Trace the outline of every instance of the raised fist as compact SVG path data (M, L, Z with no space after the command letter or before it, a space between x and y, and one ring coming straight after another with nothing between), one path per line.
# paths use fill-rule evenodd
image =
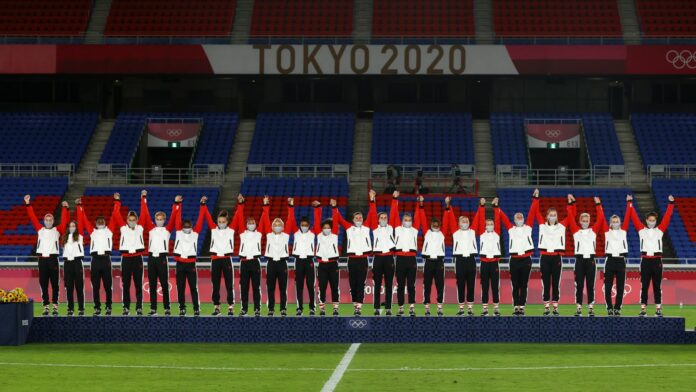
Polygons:
M540 194L538 187L537 189L534 189L533 193L533 197L539 197L539 193Z
M200 204L206 204L208 199L206 195L202 196L200 200Z
M450 205L451 199L451 197L450 196L446 196L444 202L445 200L445 204L447 205Z
M31 197L30 195L26 195L25 194L24 199L25 204L30 204Z
M669 195L668 197L668 201L670 202L674 202L675 199L674 199L673 195Z
M395 190L392 195L393 195L393 198L398 198L400 194L401 193L397 190Z
M120 193L114 193L113 198L116 200L120 200Z
M572 194L568 194L567 197L568 202L571 203L575 201L575 199L573 195Z
M332 207L336 207L337 205L337 201L334 199L330 199L330 206Z
M424 201L424 197L422 195L418 195L417 200L418 202L422 204Z
M491 204L495 207L497 207L499 204L499 199L500 198L496 197L492 200L492 203Z
M318 207L322 204L318 201L316 200L314 201L310 204L314 207Z
M77 205L81 205L81 198L77 198L75 201L76 206Z
M627 195L626 197L626 201L629 202L633 201L633 196L631 195Z
M239 204L244 203L245 199L242 194L240 194L237 196L237 200Z
M601 203L601 199L598 197L594 197L594 200L595 204L599 204Z
M270 200L269 195L268 197L267 195L263 197L263 205L268 205L270 204Z
M67 208L69 208L69 203L67 201L63 201L62 203L62 207Z
M147 196L147 192L146 190L142 190L141 193L141 197L145 197Z
M294 206L294 198L288 198L288 205L290 206Z
M374 201L376 196L376 191L375 191L372 189L370 189L369 192L369 196L370 200Z
M175 196L175 202L178 203L182 202L183 200L183 196L179 195Z
M479 204L482 206L484 206L486 202L486 199L484 198L480 198L479 200Z

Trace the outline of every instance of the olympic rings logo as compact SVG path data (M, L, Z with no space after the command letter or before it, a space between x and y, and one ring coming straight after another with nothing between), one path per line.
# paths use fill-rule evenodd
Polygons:
M180 129L176 128L172 129L167 129L167 131L166 131L168 136L175 137L179 136L184 132Z
M623 297L625 297L632 292L632 287L630 284L626 283L625 285L624 283L624 288ZM613 285L611 291L611 295L613 299L617 296L617 292L616 285ZM602 290L604 293L604 286L602 286Z
M561 130L555 129L549 129L545 131L545 135L548 137L555 138L559 137L561 134Z
M362 329L364 328L368 325L368 321L365 319L351 319L349 322L349 326L354 329Z
M696 51L692 52L688 50L676 51L678 50L669 50L666 54L666 61L672 65L676 69L682 69L686 68L691 69L696 69Z

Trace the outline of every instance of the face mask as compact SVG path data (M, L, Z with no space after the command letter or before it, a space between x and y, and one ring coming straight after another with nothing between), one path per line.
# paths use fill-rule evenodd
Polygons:
M52 221L46 221L45 219L44 224L47 229L51 229L53 226L54 222Z
M190 228L186 227L188 228L183 228L183 232L186 234L190 234L192 232L192 228Z
M515 223L517 227L522 227L524 224L524 220L515 220Z
M547 218L549 223L555 223L557 219L557 217L555 216L550 216Z
M247 230L250 231L254 231L256 229L256 225L254 224L248 224L247 226Z
M69 229L68 229L70 234L74 234L76 230L76 228L74 227L69 227Z
M589 227L589 223L581 222L581 225L582 229L587 229Z
M100 230L105 228L105 225L101 224L102 225L98 224L95 226L97 227L95 228Z
M157 227L163 227L165 223L164 220L156 220L156 223Z
M281 233L283 231L283 227L281 226L273 226L273 232L276 233Z
M431 231L435 232L439 232L440 230L440 228L438 227L433 227L432 226Z
M137 222L129 222L127 223L128 227L133 228L135 228L137 224Z
M647 227L651 229L655 228L656 224L656 222L647 222Z
M379 225L382 227L386 227L387 225L387 221L385 220L379 220Z
M620 223L612 223L611 226L612 229L615 230L619 230L620 228Z
M331 229L323 229L322 232L325 236L327 236L331 234Z
M493 232L494 230L494 225L486 225L486 231L489 232Z
M309 227L307 226L301 226L300 229L302 233L307 233L309 229Z
M404 221L403 223L403 227L407 228L411 228L412 226L412 221Z
M361 221L354 221L354 225L359 228L360 227L361 227L363 222Z
M461 230L467 230L469 228L469 224L467 223L461 223L459 226Z
M227 224L225 223L218 223L218 229L223 230L227 228Z

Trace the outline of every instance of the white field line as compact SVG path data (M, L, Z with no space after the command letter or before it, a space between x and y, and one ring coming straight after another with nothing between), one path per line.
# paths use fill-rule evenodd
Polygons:
M320 392L333 392L343 376L360 346L360 343L353 343L348 349L342 359L337 366L329 379L324 385Z

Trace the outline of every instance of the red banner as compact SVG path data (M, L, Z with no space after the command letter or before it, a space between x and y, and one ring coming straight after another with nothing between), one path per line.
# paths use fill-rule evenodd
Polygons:
M662 292L664 304L696 304L696 271L665 271L663 275ZM38 269L4 269L0 275L0 287L6 290L22 286L29 297L41 302L41 293L38 280ZM638 271L630 271L625 284L624 304L638 304L640 297L640 275ZM561 284L561 304L574 304L575 287L573 271L563 270ZM198 286L201 302L211 302L211 289L210 270L201 268L198 272ZM542 304L542 290L540 273L535 271L531 274L528 293L528 302L534 304ZM448 271L446 275L445 303L457 303L457 292L454 271ZM508 271L501 271L500 289L501 303L511 303L511 285ZM340 287L341 303L351 303L347 271L343 270L340 273ZM120 303L122 297L120 269L113 269L114 283L113 299L115 303ZM598 269L596 284L596 304L604 304L603 283L603 273ZM294 282L294 273L290 270L288 280L288 302L294 305L296 297ZM169 291L171 300L174 304L177 300L174 268L170 268ZM373 303L372 273L369 273L365 290L365 304ZM422 304L423 298L422 273L418 273L416 291L417 302ZM85 295L86 301L92 302L92 291L87 268L86 273ZM144 276L144 303L149 302L149 288L146 270ZM239 303L238 269L235 275L235 301ZM262 302L266 303L265 274L262 278ZM481 302L480 286L477 278L475 302ZM65 302L65 294L61 270L61 282L60 301ZM395 281L392 289L394 302L396 302L396 286ZM431 299L435 300L436 293L434 286ZM161 300L162 290L158 285L158 294ZM327 289L327 299L330 300L330 291ZM651 304L653 300L651 292L650 299ZM187 302L191 301L187 293Z
M181 141L193 138L198 136L200 129L200 123L162 123L152 122L148 124L148 131L149 135L168 142L177 141Z
M580 128L578 124L545 123L547 124L527 124L525 126L528 138L528 144L529 148L547 148L547 143L558 143L560 148L579 148L579 136Z

